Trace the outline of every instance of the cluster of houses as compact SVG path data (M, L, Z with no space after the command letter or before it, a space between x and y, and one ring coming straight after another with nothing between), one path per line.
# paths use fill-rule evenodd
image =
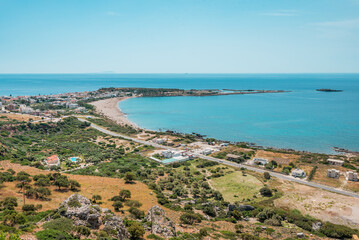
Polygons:
M346 173L345 172L346 180L351 181L357 181L359 180L358 177L358 173L352 171L348 171ZM327 172L327 177L334 178L339 178L340 176L340 171L336 169L328 169Z
M114 97L119 97L133 95L129 92L116 91L110 92L94 91L92 92L81 92L47 95L23 96L11 97L13 96L0 96L0 112L16 112L29 114L37 116L53 117L58 113L64 112L66 108L74 111L78 113L87 113L86 108L79 106L78 102L79 100L98 99ZM45 106L48 105L59 107L61 109L51 110L46 110L34 109L33 104L43 103Z
M344 175L346 176L346 180L351 181L358 181L358 173L351 171L347 171ZM339 178L340 176L340 171L336 169L328 169L327 172L327 177L334 178ZM344 161L343 160L333 159L327 159L328 164L336 166L342 166L344 165Z

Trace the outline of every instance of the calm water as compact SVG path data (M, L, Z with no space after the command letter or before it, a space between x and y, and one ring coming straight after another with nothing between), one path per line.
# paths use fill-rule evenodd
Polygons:
M103 87L159 87L195 89L215 88L252 89L279 89L293 91L289 93L200 97L135 98L120 103L120 107L128 116L130 120L145 128L156 130L167 129L183 132L194 132L226 140L255 142L259 145L290 148L319 152L332 153L331 147L336 146L359 151L359 74L227 74L223 75L181 74L73 74L63 75L0 75L0 95L29 95L94 90ZM316 88L326 88L341 89L345 92L332 93L316 92Z

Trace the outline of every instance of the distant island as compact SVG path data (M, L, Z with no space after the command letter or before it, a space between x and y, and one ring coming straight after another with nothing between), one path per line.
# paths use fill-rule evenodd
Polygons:
M316 89L316 91L329 92L341 92L344 90L340 90L330 89L323 88L321 89Z

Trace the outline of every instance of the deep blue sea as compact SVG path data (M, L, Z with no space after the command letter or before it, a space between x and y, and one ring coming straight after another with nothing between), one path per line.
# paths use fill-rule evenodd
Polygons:
M119 104L120 108L127 114L129 119L144 128L156 130L172 130L189 133L194 132L225 140L254 142L260 145L328 153L333 153L331 148L335 146L359 151L359 74L49 74L41 74L8 75L2 74L0 78L0 95L27 95L50 94L79 91L95 90L102 87L151 87L197 89L259 89L288 90L292 92L286 93L199 97L175 97L137 98L124 101ZM314 91L318 88L340 89L345 91L331 93Z

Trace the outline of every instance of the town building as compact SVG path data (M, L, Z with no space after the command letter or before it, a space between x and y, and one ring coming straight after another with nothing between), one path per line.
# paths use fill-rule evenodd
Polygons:
M182 156L182 153L180 152L173 151L169 150L165 150L161 152L161 155L166 158L170 158Z
M261 158L253 158L253 160L252 160L254 164L260 165L264 165L268 163L269 161L267 159Z
M208 149L204 149L201 153L204 155L208 155L212 153L212 149L206 148Z
M68 108L73 109L77 108L80 106L76 103L69 103L67 106Z
M296 169L292 171L291 174L293 177L297 177L302 178L306 176L306 174L303 170L299 169Z
M15 104L11 104L13 103L6 105L6 107L9 111L13 111L17 110L18 106Z
M350 181L358 181L358 173L356 173L352 171L348 171L347 174L347 180Z
M164 139L159 138L155 139L152 141L158 144L162 144L168 139Z
M343 166L344 162L343 160L333 159L329 159L331 158L327 159L327 162L332 165L341 166Z
M46 158L45 162L47 166L47 167L52 168L50 167L60 166L60 160L58 156L57 155L53 155L51 156Z
M25 105L20 105L19 110L22 114L23 113L29 114L34 112L34 109Z
M327 176L331 178L339 178L340 174L340 171L335 169L328 169L327 172Z

